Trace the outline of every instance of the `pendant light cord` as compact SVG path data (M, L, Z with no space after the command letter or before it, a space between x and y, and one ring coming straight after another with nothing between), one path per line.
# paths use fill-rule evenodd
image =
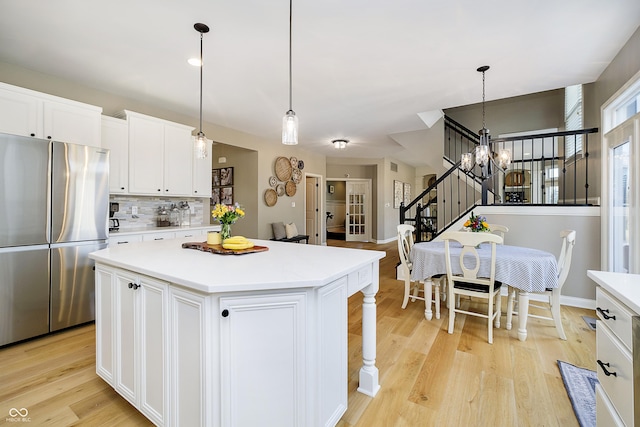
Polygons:
M482 71L482 85L483 89L482 94L482 117L483 129L486 129L485 120L485 71Z
M290 4L289 27L289 110L292 111L292 0L290 0Z
M200 61L200 121L199 123L200 133L202 133L202 107L203 89L202 91L203 83L203 33L201 32L201 36Z

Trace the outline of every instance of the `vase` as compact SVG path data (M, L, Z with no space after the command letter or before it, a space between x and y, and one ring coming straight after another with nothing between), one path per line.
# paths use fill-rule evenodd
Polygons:
M231 237L231 224L221 223L221 230L220 234L221 242L225 242L223 241L228 238Z

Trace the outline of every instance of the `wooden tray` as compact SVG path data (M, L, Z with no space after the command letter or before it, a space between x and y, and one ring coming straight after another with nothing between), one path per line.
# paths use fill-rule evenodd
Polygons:
M205 242L188 242L182 244L182 248L192 249L196 249L201 251L210 252L215 254L228 255L239 255L258 252L268 251L270 249L265 246L255 246L251 248L238 250L228 249L223 248L221 244L210 245Z

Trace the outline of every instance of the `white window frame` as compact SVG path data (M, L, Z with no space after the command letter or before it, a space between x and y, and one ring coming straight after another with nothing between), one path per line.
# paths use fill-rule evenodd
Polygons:
M583 88L581 84L565 87L565 130L580 130L584 128L583 111ZM564 151L565 163L571 162L583 157L583 149L582 145L583 135L578 135L574 138L565 137Z

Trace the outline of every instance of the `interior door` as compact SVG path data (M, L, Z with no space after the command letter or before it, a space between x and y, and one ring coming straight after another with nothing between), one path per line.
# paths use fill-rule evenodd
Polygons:
M307 176L305 178L306 189L305 198L305 210L306 232L309 236L309 244L321 244L318 216L319 218L318 199L319 192L318 190L319 186L317 177Z
M640 153L634 146L634 137L637 142L640 131L640 114L637 114L609 132L606 136L608 147L608 175L609 191L608 210L609 214L606 219L609 238L607 239L608 271L627 273L638 273L640 269L637 259L640 237L640 231L634 221L629 221L638 206L637 166L640 162Z
M346 210L345 241L369 241L371 237L369 212L371 211L371 186L369 180L357 181L346 181Z

